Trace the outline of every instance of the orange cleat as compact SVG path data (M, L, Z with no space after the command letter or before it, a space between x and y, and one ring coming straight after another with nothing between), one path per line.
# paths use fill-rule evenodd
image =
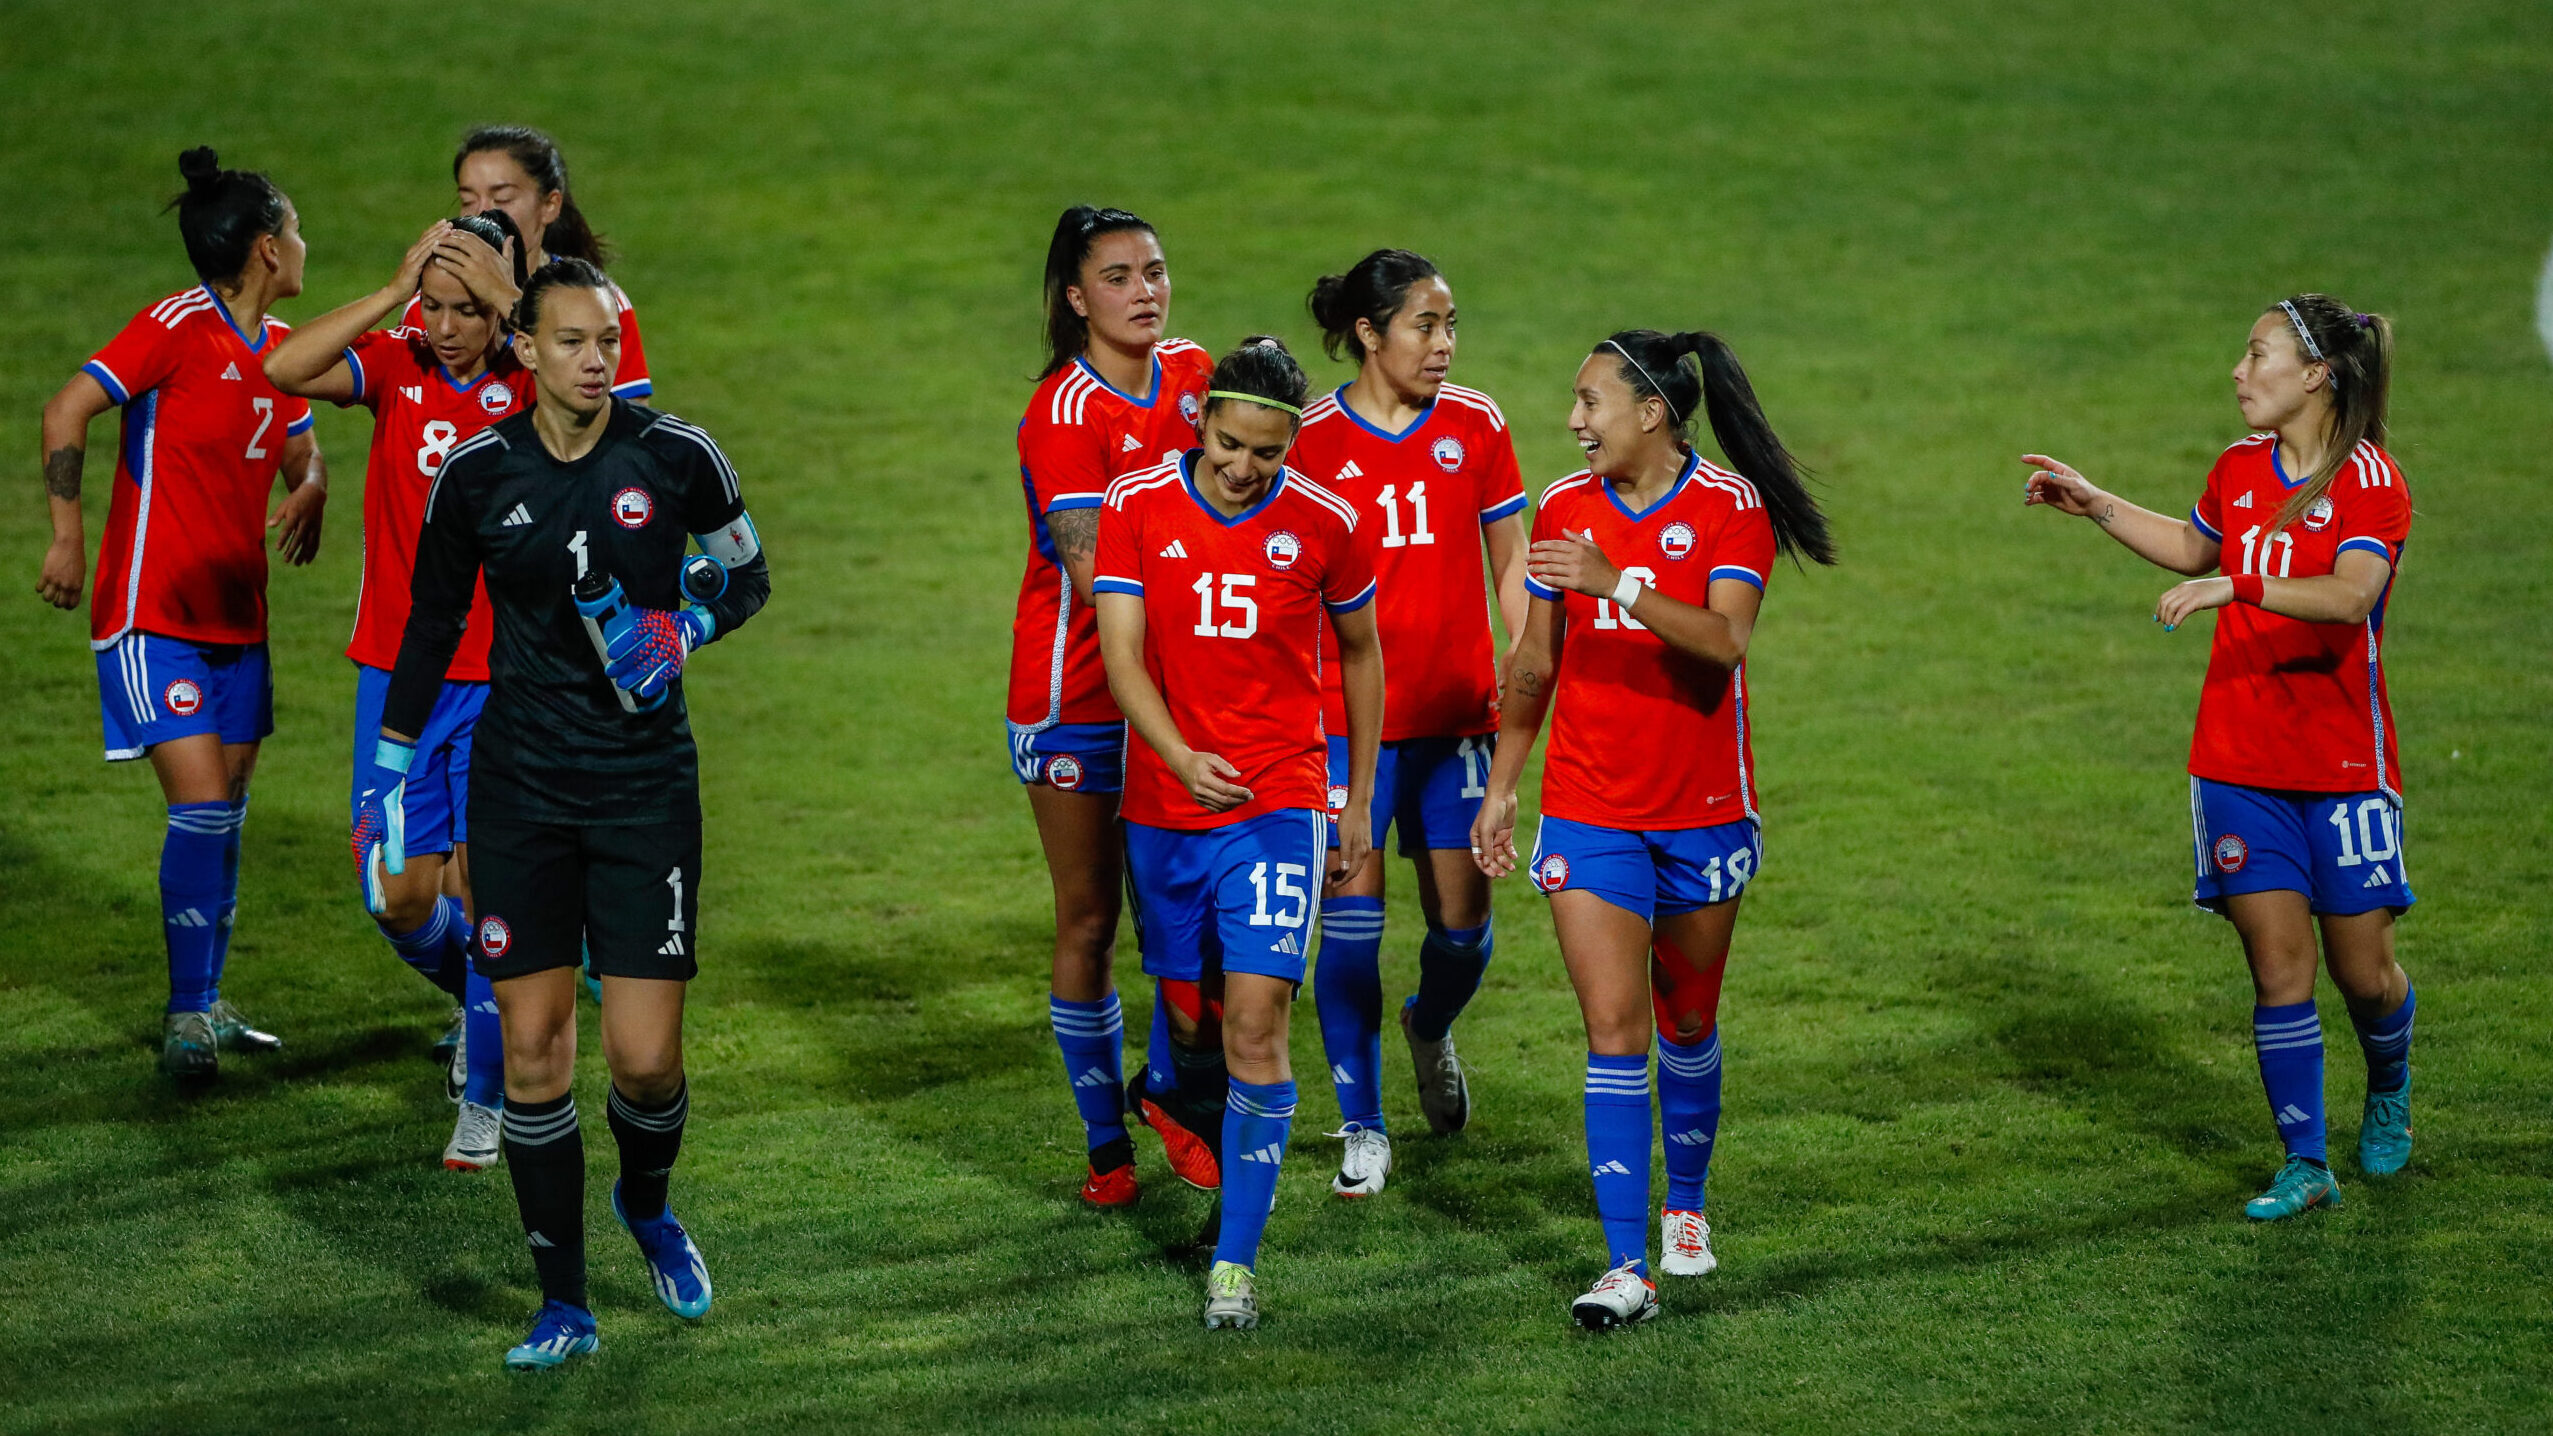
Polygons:
M1175 1176L1188 1185L1200 1191L1218 1191L1221 1185L1219 1165L1210 1146L1181 1124L1148 1096L1139 1101L1140 1118L1161 1137L1167 1159Z
M1106 1172L1091 1169L1080 1191L1080 1200L1091 1207L1104 1210L1131 1207L1137 1203L1140 1193L1135 1169L1131 1161Z

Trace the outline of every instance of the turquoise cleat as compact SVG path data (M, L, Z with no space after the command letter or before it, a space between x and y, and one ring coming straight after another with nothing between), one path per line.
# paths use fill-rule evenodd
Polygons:
M2245 1203L2245 1215L2254 1221L2270 1221L2296 1216L2318 1205L2336 1209L2342 1207L2342 1197L2335 1179L2326 1166L2319 1166L2302 1158L2290 1156L2266 1191Z
M2406 1165L2411 1151L2413 1131L2410 1124L2408 1101L2410 1085L2407 1073L2402 1087L2390 1093L2369 1092L2366 1097L2358 1148L2358 1161L2362 1172L2371 1176L2387 1176L2398 1172Z
M586 1355L599 1348L596 1320L589 1310L555 1300L545 1301L526 1340L506 1352L505 1365L515 1371L536 1371L556 1368L572 1357Z
M653 1221L631 1222L621 1202L620 1184L615 1182L611 1197L612 1213L632 1235L650 1266L654 1287L664 1305L677 1316L694 1321L708 1313L713 1299L712 1284L700 1252L669 1208Z

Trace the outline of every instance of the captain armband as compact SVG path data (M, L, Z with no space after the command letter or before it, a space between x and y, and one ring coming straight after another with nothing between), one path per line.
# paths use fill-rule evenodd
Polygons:
M761 554L758 533L748 514L740 510L734 518L712 532L693 536L702 551L732 570L749 564Z

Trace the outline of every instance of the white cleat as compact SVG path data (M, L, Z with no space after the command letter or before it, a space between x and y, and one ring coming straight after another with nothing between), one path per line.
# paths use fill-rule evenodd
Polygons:
M1671 1210L1662 1211L1660 1271L1667 1276L1694 1277L1709 1275L1719 1263L1710 1245L1710 1227L1702 1212Z
M449 1169L463 1171L484 1171L497 1165L501 1156L501 1109L465 1101L460 1104L452 1136L443 1154L443 1163Z
M466 1027L461 1027L450 1048L444 1075L445 1096L447 1101L457 1104L462 1103L467 1084L468 1066Z
M1658 1314L1659 1307L1654 1284L1629 1261L1605 1273L1590 1290L1572 1303L1571 1316L1583 1327L1591 1331L1609 1330L1650 1320Z
M1252 1269L1233 1262L1216 1261L1210 1271L1204 1321L1206 1329L1255 1329L1259 1320Z
M1339 1170L1331 1184L1332 1193L1339 1198L1358 1199L1381 1194L1392 1165L1391 1143L1386 1132L1350 1122L1344 1129L1326 1135L1345 1139L1346 1144Z
M1411 1008L1405 1005L1401 1011L1401 1022L1414 1064L1416 1087L1422 1113L1434 1134L1449 1135L1465 1129L1469 1115L1468 1077L1457 1054L1451 1031L1432 1043L1415 1037L1410 1021Z

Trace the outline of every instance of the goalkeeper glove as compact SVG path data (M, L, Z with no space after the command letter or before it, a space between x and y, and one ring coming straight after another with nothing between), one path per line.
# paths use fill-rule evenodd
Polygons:
M404 786L415 752L415 745L385 736L378 739L373 764L358 802L350 846L364 886L367 909L377 917L386 912L388 904L381 869L392 875L404 874Z
M614 684L642 700L664 692L680 675L689 652L709 642L715 634L715 620L707 610L695 605L676 611L633 607L626 611L626 619L607 636L606 674Z

